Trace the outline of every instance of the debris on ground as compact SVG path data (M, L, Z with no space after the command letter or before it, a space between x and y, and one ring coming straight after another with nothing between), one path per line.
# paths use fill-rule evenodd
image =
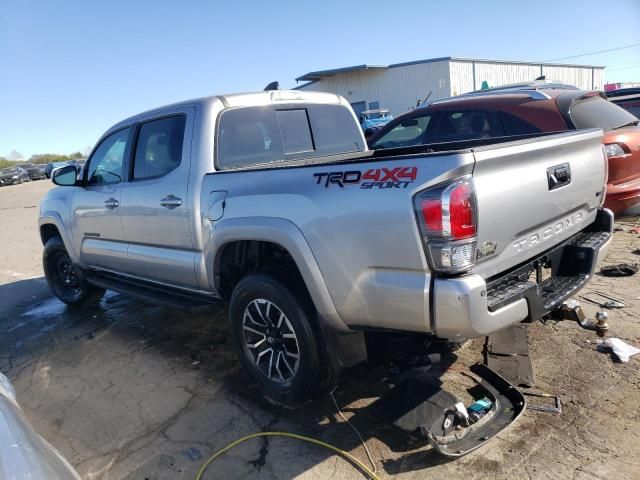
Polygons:
M623 308L627 306L623 301L616 298L610 296L602 292L596 291L595 291L582 294L581 297L584 300L604 308L610 309Z
M532 404L528 401L526 408L530 410L545 412L549 413L562 414L562 404L561 400L559 396L545 393L523 392L523 396L524 395L528 397L538 398L553 399L553 405L541 404L540 403Z
M622 264L611 265L605 266L601 268L600 273L605 276L612 277L622 277L631 276L638 272L638 264L620 263Z
M613 352L619 359L623 363L628 363L630 357L639 353L640 353L640 349L634 346L630 345L618 338L608 338L600 342L599 340L598 349L604 351L611 349Z

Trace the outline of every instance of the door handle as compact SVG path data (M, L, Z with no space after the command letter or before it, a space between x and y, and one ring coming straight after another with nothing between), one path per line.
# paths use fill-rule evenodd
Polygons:
M110 198L106 200L105 199L104 205L106 208L113 209L119 206L119 201L114 198Z
M160 204L164 207L169 209L173 209L182 205L182 201L180 198L173 195L168 195L168 196L162 199L161 198Z

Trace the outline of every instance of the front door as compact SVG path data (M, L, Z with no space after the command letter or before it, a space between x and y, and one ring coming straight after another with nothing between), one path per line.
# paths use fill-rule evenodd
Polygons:
M190 148L194 113L193 108L184 108L162 117L143 120L138 127L137 140L134 148L133 163L129 172L129 182L125 183L122 190L122 222L132 271L135 275L148 280L191 288L197 288L195 269L196 256L190 231L188 190L191 154Z
M127 127L112 133L102 140L87 162L83 188L76 189L71 199L71 210L74 222L72 234L74 244L80 255L80 262L87 266L98 267L121 272L128 272L129 266L120 215L120 202L125 160L128 153L132 128Z

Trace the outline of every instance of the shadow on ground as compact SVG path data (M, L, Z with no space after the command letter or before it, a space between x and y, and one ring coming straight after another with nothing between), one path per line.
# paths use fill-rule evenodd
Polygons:
M38 278L0 285L0 370L16 383L20 402L38 431L64 453L83 475L93 478L189 478L208 455L240 436L263 430L282 430L315 437L344 449L367 462L359 438L337 415L334 404L328 395L296 410L284 410L265 401L239 367L227 336L227 313L225 307L194 313L151 305L109 291L98 307L70 308L50 296L45 280ZM387 352L381 352L376 365L358 367L344 374L334 396L365 440L374 439L399 455L382 463L387 474L419 470L444 463L444 458L429 449L425 440L417 440L380 423L368 412L371 404L388 390ZM336 462L332 453L316 447L296 444L294 440L260 439L218 460L211 478L294 478L328 461ZM457 358L446 354L442 366L429 373L434 382Z

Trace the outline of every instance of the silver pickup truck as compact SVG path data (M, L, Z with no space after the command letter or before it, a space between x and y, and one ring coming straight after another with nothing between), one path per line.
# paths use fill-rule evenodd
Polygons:
M109 129L94 148L79 179L74 166L58 169L52 179L57 185L42 202L39 222L45 274L54 295L71 306L97 302L108 288L150 300L190 308L221 301L229 302L230 333L242 364L270 398L286 403L308 397L327 387L340 369L365 359L364 330L426 333L455 341L482 336L522 321L538 319L556 308L588 281L610 241L613 219L611 212L601 208L607 168L599 129L531 137L493 138L370 152L349 103L339 96L314 92L268 91L203 98L167 106L126 119ZM421 125L408 125L405 135L419 136Z

